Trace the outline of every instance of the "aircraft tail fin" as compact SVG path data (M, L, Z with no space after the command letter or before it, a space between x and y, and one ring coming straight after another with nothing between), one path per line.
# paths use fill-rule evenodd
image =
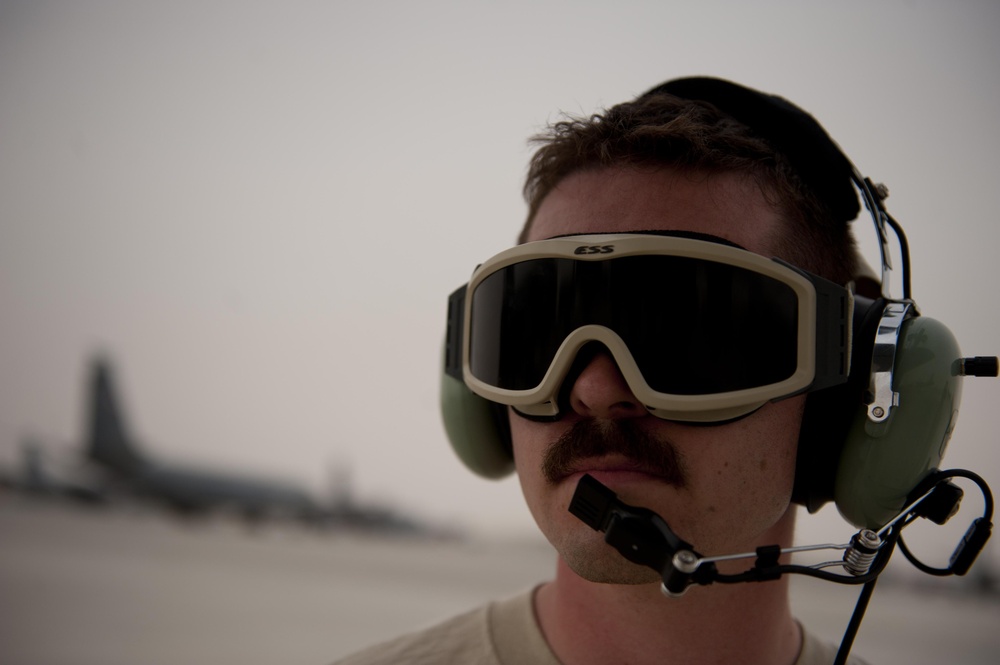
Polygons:
M129 474L135 471L143 463L134 445L123 417L119 409L114 385L112 368L106 359L100 358L92 364L89 389L90 409L89 413L88 456L93 460L120 472Z

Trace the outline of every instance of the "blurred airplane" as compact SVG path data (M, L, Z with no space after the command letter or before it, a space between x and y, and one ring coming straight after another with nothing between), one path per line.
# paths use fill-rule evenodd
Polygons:
M460 537L461 533L449 527L434 527L417 521L387 506L359 502L354 499L347 467L341 466L332 480L332 492L325 502L318 502L303 489L284 481L166 463L148 454L134 437L119 406L111 364L102 356L91 361L86 388L87 427L81 456L77 451L72 460L60 458L31 439L23 444L20 466L13 468L0 468L0 490L9 490L37 497L67 498L95 505L109 505L132 497L158 504L184 516L194 516L218 510L250 519L279 518L300 520L314 527L444 538Z
M214 509L229 509L249 518L275 516L319 519L327 513L304 490L280 480L257 478L202 469L170 465L153 459L143 451L132 435L119 408L110 364L102 357L92 362L89 390L89 427L86 445L86 456L93 462L107 469L121 488L136 495L161 502L179 513L195 514Z

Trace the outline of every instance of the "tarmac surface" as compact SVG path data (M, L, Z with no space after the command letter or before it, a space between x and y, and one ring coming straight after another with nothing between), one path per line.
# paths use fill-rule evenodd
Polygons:
M378 640L434 622L494 598L528 588L550 576L555 556L544 542L449 541L311 531L295 524L250 526L231 519L182 520L156 512L123 508L97 509L0 493L0 663L7 665L242 664L323 664ZM957 592L954 587L883 581L878 586L853 651L875 665L962 663L973 665L1000 662L1000 596ZM858 589L800 577L792 583L795 614L819 636L837 643L851 615Z

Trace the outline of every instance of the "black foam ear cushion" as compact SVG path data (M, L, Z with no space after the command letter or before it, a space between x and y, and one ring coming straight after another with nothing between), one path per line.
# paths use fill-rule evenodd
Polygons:
M814 512L833 499L836 475L845 441L857 410L869 385L873 348L878 326L886 303L884 299L873 300L856 295L852 344L851 366L848 381L844 384L808 394L799 438L794 486L792 500Z

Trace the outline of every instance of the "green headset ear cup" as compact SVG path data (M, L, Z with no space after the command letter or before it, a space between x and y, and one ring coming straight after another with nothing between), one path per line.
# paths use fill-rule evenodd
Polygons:
M834 490L834 499L838 509L845 519L860 528L881 528L905 507L908 496L921 480L939 465L957 419L961 394L960 351L953 334L941 322L921 316L907 320L901 325L894 364L892 388L899 396L899 404L891 409L888 419L880 423L870 421L864 403L858 407L848 432L838 467Z
M442 372L440 390L440 404L445 430L453 449L464 464L475 473L486 478L498 479L510 474L514 469L513 458L503 432L496 422L495 404L473 393L462 381Z

